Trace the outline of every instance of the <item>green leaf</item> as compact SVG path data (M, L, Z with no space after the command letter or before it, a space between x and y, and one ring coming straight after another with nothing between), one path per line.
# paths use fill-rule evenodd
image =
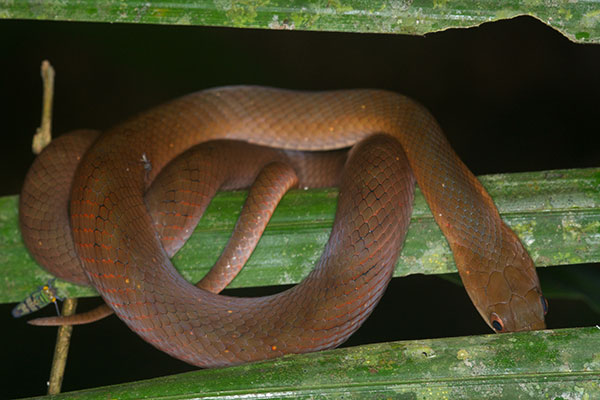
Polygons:
M303 355L291 355L273 360L220 369L204 370L132 383L80 391L44 398L61 399L229 399L392 399L600 399L600 327L517 333L385 343L333 350Z
M502 216L521 238L537 266L560 265L600 262L600 168L573 170L561 170L485 176L479 178L496 202ZM256 250L241 273L229 287L249 287L297 283L311 271L328 238L333 220L338 191L330 190L298 190L288 193L281 202ZM193 282L199 280L215 262L228 239L241 209L246 192L230 192L217 194L189 241L173 259L175 265L186 279ZM17 196L0 198L0 302L19 302L51 276L38 267L28 254L21 241L17 218ZM456 271L451 253L421 194L417 191L411 224L394 276L403 276L417 273L428 274L442 274ZM57 281L56 285L61 296L76 297L96 295L92 289Z
M43 0L0 0L0 18L48 20L81 21L216 26L275 29L415 34L421 35L451 28L478 26L482 23L524 15L532 16L557 29L570 39L579 42L600 42L600 0L576 1L562 0L552 1L530 0L491 0L479 1L457 0L265 0L202 0L190 1L168 0Z

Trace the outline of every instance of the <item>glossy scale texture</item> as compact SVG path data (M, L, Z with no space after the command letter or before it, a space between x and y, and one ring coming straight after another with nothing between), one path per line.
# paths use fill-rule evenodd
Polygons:
M421 188L437 222L449 242L466 289L483 318L498 332L543 328L546 307L532 261L514 233L501 220L489 195L454 153L432 116L421 106L402 96L385 91L363 90L310 93L255 87L226 87L192 94L143 113L103 134L86 153L75 174L71 194L70 214L75 248L88 280L123 321L149 343L177 358L199 366L221 366L338 346L361 325L381 296L389 280L406 231L412 200L413 175ZM173 269L143 197L147 187L170 160L197 144L218 139L234 139L287 150L333 150L359 144L352 149L342 177L337 214L330 239L316 268L302 283L284 293L260 298L233 298L214 294L190 285ZM27 239L27 216L40 213L34 201L21 201L22 228L29 248L35 255L36 239ZM186 201L186 192L217 190L221 182L204 189L181 187L174 191L173 202ZM218 170L237 163L236 159L225 157Z

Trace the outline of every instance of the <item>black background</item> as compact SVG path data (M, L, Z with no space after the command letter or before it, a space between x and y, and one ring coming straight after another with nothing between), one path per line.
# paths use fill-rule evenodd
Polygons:
M312 90L365 87L382 88L397 91L419 100L435 115L459 155L475 174L600 166L599 135L600 46L573 44L554 30L531 18L524 17L463 30L452 30L420 37L385 35L270 31L212 28L65 23L30 21L0 21L0 112L3 139L0 161L1 195L17 194L33 157L30 151L31 137L39 123L41 100L40 61L49 59L57 71L53 127L56 134L77 128L106 128L134 113L180 95L218 85L253 84ZM380 306L347 345L395 340L478 334L490 332L474 310L462 288L435 277L415 276L393 280ZM151 348L113 317L107 320L75 329L63 389L67 391L164 375L195 369ZM3 380L0 399L44 394L56 330L32 327L10 317L11 305L0 305L0 319L3 329L0 375ZM596 324L600 318L581 302L551 299L548 327L555 328ZM268 293L282 288L268 288L228 294ZM97 299L82 300L80 309L91 308Z

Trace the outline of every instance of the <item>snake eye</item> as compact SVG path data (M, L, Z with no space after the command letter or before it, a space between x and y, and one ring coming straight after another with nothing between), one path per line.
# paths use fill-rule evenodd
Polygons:
M502 332L504 329L504 324L502 320L496 313L492 313L491 316L491 324L494 329L498 332Z
M544 314L545 315L547 314L548 310L548 302L546 298L542 295L540 298Z

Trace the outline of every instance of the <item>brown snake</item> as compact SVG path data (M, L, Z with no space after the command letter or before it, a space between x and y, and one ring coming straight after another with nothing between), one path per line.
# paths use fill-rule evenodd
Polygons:
M449 242L464 285L481 315L496 332L543 329L547 306L531 259L514 233L503 223L491 198L451 148L433 117L422 107L406 97L386 91L360 90L308 93L257 87L225 87L194 93L145 112L102 134L84 155L73 177L69 211L54 210L55 202L43 202L49 189L40 187L47 176L64 170L59 161L39 156L26 180L20 202L20 218L24 240L35 258L51 272L64 279L93 285L122 321L145 340L176 358L203 367L221 366L334 347L342 343L362 324L382 295L392 275L410 218L414 181L420 186L436 221ZM280 174L293 176L288 164L297 172L300 185L321 186L336 183L345 159L337 152L323 152L353 146L341 176L338 209L330 238L317 266L299 285L277 295L255 298L235 298L216 294L223 286L219 276L199 288L188 283L176 271L168 259L190 234L197 219L217 189L247 187L257 175L267 177L250 190L266 187ZM71 216L60 231L49 227L48 219ZM220 139L232 139L270 148L225 142ZM94 140L83 139L80 153ZM68 176L61 191L69 195ZM286 188L295 184L293 177L286 179ZM234 253L224 258L226 263L237 258ZM315 156L305 155L304 151L321 151ZM255 200L254 209L260 209L263 202ZM77 164L77 156L63 162ZM317 157L317 167L306 166ZM280 194L269 197L276 203Z

